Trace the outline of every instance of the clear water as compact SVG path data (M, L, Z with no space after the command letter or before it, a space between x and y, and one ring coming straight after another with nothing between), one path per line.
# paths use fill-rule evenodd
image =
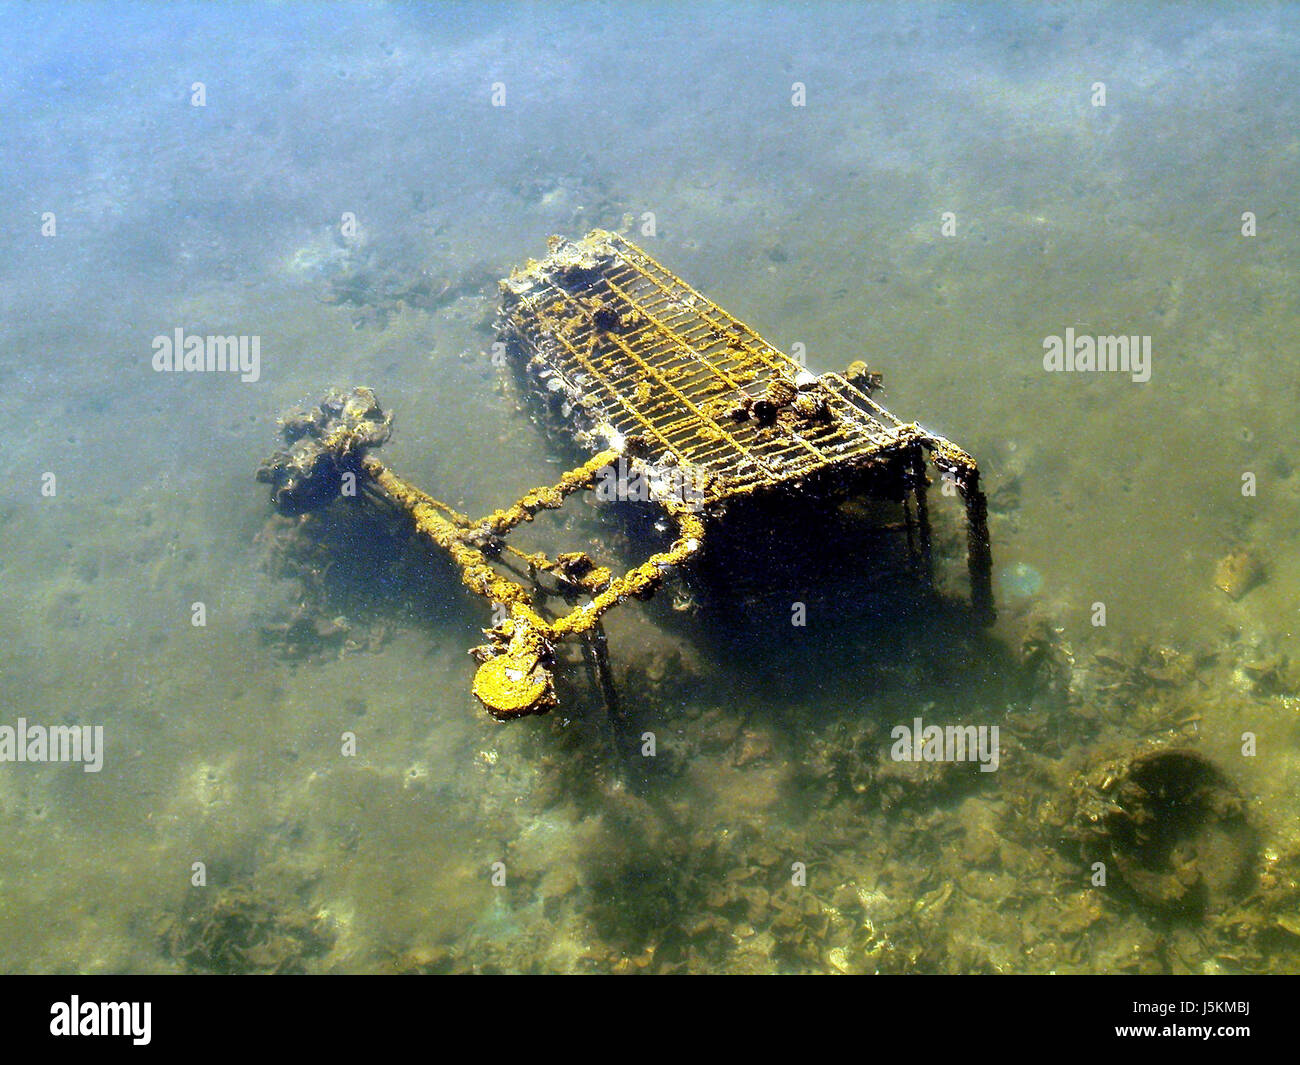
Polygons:
M1300 479L1295 475L1300 9L1102 5L657 5L11 5L0 10L0 188L6 208L0 278L0 394L5 428L0 671L7 696L2 721L103 726L104 767L0 763L0 967L6 971L173 971L194 969L664 971L1296 971L1300 931L1296 637ZM322 639L296 660L268 630L301 590L270 563L269 504L252 471L273 446L276 414L335 385L369 384L398 416L389 462L465 512L486 512L560 472L572 455L541 436L501 393L487 355L493 282L560 234L625 226L650 252L784 349L800 343L817 372L863 357L886 374L888 406L963 444L985 466L1002 616L987 637L946 621L854 609L719 625L658 603L620 608L608 620L615 674L637 728L656 732L660 754L629 769L611 755L598 704L584 688L549 717L498 726L471 699L469 647L489 619L444 563L371 527L332 530L335 566L318 574L326 607L357 639ZM1119 883L1094 887L1087 851L1057 829L1073 822L1081 773L1154 744L1189 746L1213 762L1245 800L1254 840L1235 883L1195 913L1169 914ZM997 773L910 776L889 759L890 729L918 718L1003 728ZM261 337L260 378L153 372L153 339L179 330ZM1065 332L1151 336L1151 378L1043 371L1043 339ZM244 921L285 934L264 952L221 953L220 903L237 891ZM1215 587L1216 565L1236 547L1260 558L1264 579L1236 600ZM555 536L620 539L583 512ZM941 547L957 544L956 511L934 493ZM1220 866L1203 840L1199 868L1208 884ZM960 567L945 559L945 582L960 597Z

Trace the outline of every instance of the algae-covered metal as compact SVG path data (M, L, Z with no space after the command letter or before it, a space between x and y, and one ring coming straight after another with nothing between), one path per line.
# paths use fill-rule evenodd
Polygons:
M652 468L676 470L651 482L693 486L706 507L743 494L808 489L832 477L843 485L846 473L916 447L927 448L966 485L974 486L976 463L960 449L912 424L904 424L870 397L878 375L826 373L814 375L624 238L596 230L579 242L552 239L551 253L503 281L502 331L513 353L524 360L538 390L556 406L572 434L589 446L631 450Z
M911 530L914 510L924 552L929 540L925 493L928 455L966 501L972 603L982 621L992 618L989 545L977 464L965 451L914 423L904 423L871 398L880 378L857 361L844 373L814 375L631 243L599 229L577 242L553 237L549 254L503 280L500 329L505 351L554 428L595 455L551 486L537 488L506 509L473 521L408 484L368 452L387 438L389 421L367 389L331 394L318 410L291 414L282 423L290 447L258 471L282 508L313 506L330 499L349 472L374 493L408 512L421 534L451 555L469 589L508 608L509 616L485 632L488 642L472 652L480 661L473 692L494 717L510 718L547 710L556 702L551 672L556 644L568 638L597 638L602 614L628 597L647 598L673 571L702 551L712 530L739 504L876 495L904 502ZM647 495L677 524L673 545L617 579L581 551L550 557L514 550L504 540L512 529L595 482L616 463L647 486ZM561 617L543 618L530 589L495 566L508 553L526 565L531 579L544 572L586 600Z

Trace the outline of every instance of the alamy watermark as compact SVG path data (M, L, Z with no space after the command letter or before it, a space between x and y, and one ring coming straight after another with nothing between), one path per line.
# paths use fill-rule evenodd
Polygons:
M952 725L923 725L922 718L916 717L911 725L897 725L890 731L891 738L895 741L891 749L891 758L896 761L936 762L979 761L981 773L997 771L1000 760L999 726Z
M69 1001L55 1001L50 1008L51 1018L49 1028L51 1036L94 1036L129 1037L134 1045L148 1045L151 1040L151 1002L124 1001L120 1002L81 1001L78 995L72 995Z
M16 726L0 725L0 762L81 762L84 772L97 773L102 768L104 751L103 726L56 725L52 726L29 725L25 717L19 717Z
M157 372L223 372L238 373L242 382L253 383L260 379L260 335L185 335L184 330L178 326L171 335L158 335L153 338L152 368Z
M1130 373L1133 382L1144 383L1151 379L1151 337L1135 335L1076 335L1073 327L1065 329L1063 336L1049 335L1043 339L1043 368L1049 372L1115 372Z
M706 497L706 482L696 468L677 466L675 458L655 465L630 464L621 455L616 462L598 470L593 492L601 502L626 501L646 502L651 500L680 502L695 511L701 507Z

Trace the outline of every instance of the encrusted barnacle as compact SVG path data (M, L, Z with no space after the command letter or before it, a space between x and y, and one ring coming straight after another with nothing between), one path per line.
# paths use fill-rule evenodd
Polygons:
M259 481L270 484L272 502L284 513L298 513L326 505L338 495L347 474L357 478L366 452L385 443L391 434L392 414L383 411L370 388L357 388L348 393L334 388L313 408L300 408L281 418L281 432L289 447L276 453L261 464L256 475Z
M820 395L802 393L793 401L792 408L800 418L812 421L824 421L829 417L830 413L826 399Z

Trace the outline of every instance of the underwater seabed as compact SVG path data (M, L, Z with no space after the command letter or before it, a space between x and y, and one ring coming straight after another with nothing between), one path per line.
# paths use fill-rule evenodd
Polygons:
M201 841L213 890L139 891L127 926L88 924L53 966L87 971L306 972L1296 972L1300 967L1300 834L1286 813L1300 766L1275 731L1296 709L1297 673L1268 631L1268 574L1229 555L1203 582L1206 612L1236 626L1229 643L1140 642L1091 624L1081 596L1034 555L1016 556L1032 467L1023 447L998 456L987 484L1000 623L989 633L973 629L961 611L900 591L874 598L860 569L832 610L812 606L805 638L791 640L788 601L718 625L684 582L611 614L607 624L613 670L632 736L656 732L655 758L615 752L602 706L575 663L561 707L536 720L492 727L469 695L466 645L489 620L450 570L384 517L336 506L323 517L266 519L256 541L268 583L246 594L259 624L254 654L275 679L269 721L282 722L284 755L263 756L239 734L201 740L206 751L176 767L149 851L169 866L188 868ZM999 767L890 759L891 729L920 717L926 724L981 723L1001 729ZM603 545L609 557L645 557L643 544L584 500L540 539ZM520 488L564 467L521 413L497 431L500 452L520 456ZM961 602L963 546L951 501L934 491L935 549L943 598ZM4 807L36 830L61 801L58 781L2 778ZM443 386L499 404L491 372L466 359ZM422 410L415 396L398 396L403 466L418 462ZM482 336L487 314L473 297L454 302L458 347ZM434 484L462 483L493 501L470 467L440 462ZM75 633L84 622L78 598L55 597L49 616ZM337 758L339 730L352 727L366 737L355 763ZM399 328L414 314L396 301L388 325L365 316L362 330ZM297 720L312 722L312 740L291 739ZM1261 738L1254 756L1241 754L1244 731ZM363 286L358 308L388 299ZM146 537L163 538L158 507ZM512 497L495 471L490 494ZM1098 861L1107 868L1106 887L1093 886ZM248 447L264 449L270 425Z
M197 912L191 905L162 923L161 956L183 971L559 972L1291 972L1300 964L1300 835L1270 794L1297 769L1270 745L1243 755L1240 736L1295 711L1297 674L1286 660L1245 639L1213 650L1154 645L1116 650L1103 627L1067 625L1063 606L1036 594L1042 581L1005 600L996 630L979 631L960 610L916 598L901 614L897 597L849 616L816 612L806 641L777 636L780 611L717 627L667 588L649 604L613 612L608 625L613 670L629 735L656 734L654 757L616 746L599 695L574 668L561 705L543 718L482 730L464 686L470 670L452 671L436 719L464 716L455 758L472 779L434 773L451 751L314 772L281 801L296 827ZM298 621L264 626L267 649L333 675L386 653L386 641L438 638L426 623L409 628L418 599L460 596L449 567L434 563L384 518L337 508L306 520L268 519L269 565L302 581ZM451 863L399 872L384 886L347 874L349 842L336 840L341 806L367 805L359 783L401 823L434 802L469 835ZM930 725L985 723L1001 731L996 772L971 761L894 761L892 729L920 718ZM935 532L940 565L961 585L959 531L946 521ZM358 605L357 593L376 585L407 589L411 603ZM462 594L447 630L473 627L478 605ZM636 550L610 523L566 527ZM336 559L323 585L302 560ZM359 556L346 548L361 542L382 545Z
M187 8L198 28L101 33L112 54L77 54L81 15L5 39L15 76L0 77L5 139L20 219L58 211L59 239L16 238L1 270L9 440L0 661L29 721L106 726L104 769L0 765L0 968L8 972L1300 972L1300 765L1294 616L1300 483L1293 458L1295 297L1296 19L1288 7L1016 12L994 3L918 24L914 8L877 6L879 23L825 8L825 24L759 14L745 50L657 9L613 39L600 19L485 21L452 33L401 8L369 8L340 34L333 8L318 26L248 34ZM624 231L819 372L863 357L884 372L888 405L967 445L985 473L999 623L982 632L937 601L850 585L849 610L816 604L793 640L788 602L716 624L686 581L609 616L609 649L632 750L616 749L600 700L574 658L557 709L501 727L474 704L469 647L490 617L401 527L334 507L326 520L273 520L250 471L270 444L275 413L335 385L371 384L399 415L392 464L467 514L484 514L568 468L500 389L489 355L499 278L554 233L575 237L595 227ZM149 342L180 327L188 334L261 336L259 375L152 372ZM1150 376L1044 372L1043 337L1151 335ZM895 727L996 725L999 766L891 759ZM962 600L961 536L933 491L941 599ZM579 517L546 540L645 558L626 530ZM171 63L231 73L202 113L188 107ZM511 106L497 113L466 95L502 70ZM1086 99L1099 68L1113 72L1105 110ZM60 471L57 503L29 491L45 469ZM810 107L793 113L783 82L806 79ZM647 93L592 94L610 75ZM190 627L193 601L208 601L208 628ZM1256 239L1238 233L1245 209L1261 221ZM1258 497L1240 495L1242 471L1258 473ZM599 145L583 116L600 97Z

